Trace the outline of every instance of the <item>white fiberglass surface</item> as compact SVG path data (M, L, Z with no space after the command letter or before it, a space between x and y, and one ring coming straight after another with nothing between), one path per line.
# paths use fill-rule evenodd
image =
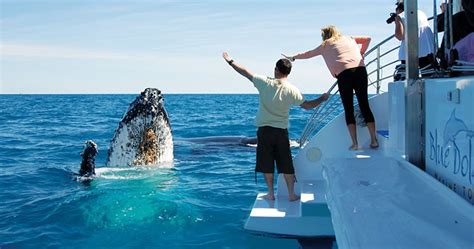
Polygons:
M474 248L474 237L472 233L474 225L474 207L428 175L407 162L385 157L372 157L370 158L347 158L329 159L324 162L323 174L328 184L327 196L339 248L444 248Z

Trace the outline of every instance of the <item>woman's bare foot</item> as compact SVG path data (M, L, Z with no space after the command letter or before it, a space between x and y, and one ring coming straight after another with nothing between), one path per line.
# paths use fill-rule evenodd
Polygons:
M350 146L349 149L351 151L359 150L358 149L358 145L356 144L354 144Z
M375 149L379 147L378 141L376 140L374 141L372 141L369 146L371 147L369 148Z
M274 194L272 194L269 193L267 194L260 197L267 200L275 200L275 198Z
M289 196L289 201L291 202L299 200L300 198L298 195L294 194L290 195Z

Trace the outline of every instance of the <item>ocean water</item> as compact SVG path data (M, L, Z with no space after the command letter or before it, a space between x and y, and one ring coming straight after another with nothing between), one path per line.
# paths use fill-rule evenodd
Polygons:
M139 248L298 248L297 241L256 236L246 233L243 227L257 193L266 191L262 176L258 176L258 184L254 180L255 148L233 144L197 142L190 138L230 136L257 136L253 121L258 107L258 95L165 95L165 106L170 117L174 140L174 168L105 168L107 150L113 134L130 103L135 99L136 95L0 95L0 248L102 248L106 247ZM96 161L98 176L88 184L75 181L73 175L79 168L84 140L92 139L98 144L99 154ZM298 139L311 112L293 107L290 116L290 139ZM297 153L297 148L293 148L293 154Z

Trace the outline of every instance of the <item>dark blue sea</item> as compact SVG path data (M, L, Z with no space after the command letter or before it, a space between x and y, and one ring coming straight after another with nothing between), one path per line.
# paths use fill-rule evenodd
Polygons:
M170 117L174 140L174 167L169 169L163 168L135 168L109 169L89 184L75 181L73 175L79 168L84 141L92 138L99 146L99 154L96 162L98 168L104 167L108 148L114 132L127 109L137 95L0 95L0 248L233 248L298 248L298 241L255 236L246 233L243 227L257 193L266 191L262 176L258 176L258 184L254 179L255 148L235 144L203 143L191 142L189 138L230 136L256 136L254 119L258 106L258 95L210 95L206 94L190 95L165 95L165 106ZM298 139L311 112L294 107L291 111L289 135L291 139ZM293 148L293 154L297 154L297 148Z

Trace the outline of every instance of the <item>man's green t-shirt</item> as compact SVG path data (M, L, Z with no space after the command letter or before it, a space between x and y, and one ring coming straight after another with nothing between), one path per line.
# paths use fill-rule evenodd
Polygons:
M298 89L287 81L259 75L254 75L252 82L259 92L259 109L257 113L255 122L257 127L269 126L277 128L287 129L289 121L289 111L292 105L301 105L304 101L304 97Z

